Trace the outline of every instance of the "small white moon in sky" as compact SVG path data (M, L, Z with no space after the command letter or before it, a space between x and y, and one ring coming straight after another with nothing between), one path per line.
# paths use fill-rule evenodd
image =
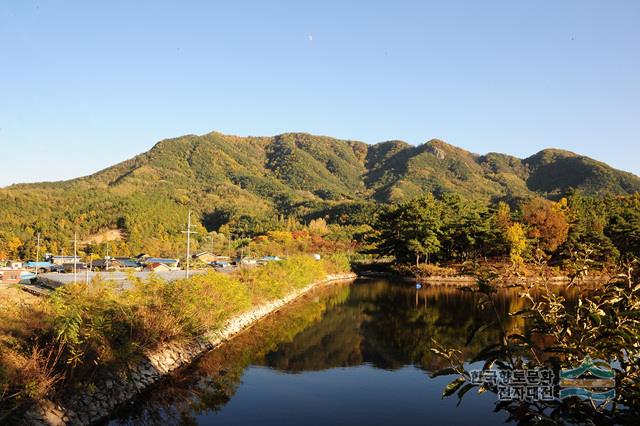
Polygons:
M309 41L313 41L313 36L312 35L308 35L308 39Z

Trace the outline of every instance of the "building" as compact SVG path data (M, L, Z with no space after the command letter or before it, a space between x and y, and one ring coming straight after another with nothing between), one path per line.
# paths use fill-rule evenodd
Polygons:
M58 269L59 272L61 270L66 273L72 273L74 270L74 266L76 272L83 271L87 270L88 268L86 264L82 263L66 263L61 265L61 268Z
M191 256L194 258L192 259L197 259L205 263L210 264L221 262L229 262L231 261L230 257L226 256L221 256L215 255L209 252L204 252Z
M193 259L196 259L208 264L215 262L215 258L217 257L209 252L201 252L203 253L199 253L192 256Z
M49 262L27 262L23 264L23 267L26 268L34 270L36 269L40 272L47 272L52 270L53 266L53 264Z
M122 269L134 269L141 270L142 268L140 264L136 261L132 259L126 258L115 258L111 261L115 268Z
M32 280L36 278L36 274L25 270L17 269L8 269L2 268L0 271L0 284L14 284L23 283Z
M107 261L103 259L95 259L97 260L92 260L89 264L90 269L98 271L100 270L104 270L106 269Z
M21 276L24 271L16 269L0 269L0 284L17 284L22 280Z
M138 270L142 269L142 265L135 260L125 257L115 257L108 259L101 259L93 260L90 265L92 269L97 270L117 270L131 269Z
M154 272L162 272L174 270L166 264L162 263L154 262L152 263L147 263L144 268L145 271Z
M268 255L269 256L265 256L257 260L257 263L260 265L264 265L270 262L274 262L282 260L281 257Z
M70 264L76 263L80 263L81 260L79 256L57 256L59 255L53 256L53 255L46 259L47 260L55 265L62 265L72 263Z
M237 265L257 265L258 263L259 262L255 259L249 257L245 257L243 258L236 258L234 262Z
M143 263L145 266L151 264L158 263L163 264L167 266L171 269L178 269L180 261L178 259L158 258L146 258Z

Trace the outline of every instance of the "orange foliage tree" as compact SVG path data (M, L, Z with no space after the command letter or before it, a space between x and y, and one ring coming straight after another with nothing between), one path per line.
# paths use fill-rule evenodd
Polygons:
M569 225L564 212L566 208L566 200L555 203L542 198L535 198L524 205L524 220L529 227L529 238L535 239L539 244L541 249L552 252L556 250L560 245L566 241L568 235Z

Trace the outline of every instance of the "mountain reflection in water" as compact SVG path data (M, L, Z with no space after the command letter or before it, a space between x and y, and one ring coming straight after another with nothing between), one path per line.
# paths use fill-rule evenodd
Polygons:
M496 395L472 395L457 408L455 398L441 400L441 391L452 377L430 378L427 373L445 367L443 361L429 350L433 339L447 347L460 348L467 360L497 338L498 329L488 329L466 345L470 332L495 314L478 309L475 294L450 287L428 287L417 290L410 284L385 280L359 280L317 289L235 337L222 347L207 354L190 367L180 371L145 392L135 404L122 410L111 420L111 424L235 424L239 425L326 424L470 424L502 424L507 416L503 413L492 413ZM524 306L515 289L499 291L494 297L499 314L509 329L522 329L525 325L507 314ZM570 300L575 296L563 291L565 297Z

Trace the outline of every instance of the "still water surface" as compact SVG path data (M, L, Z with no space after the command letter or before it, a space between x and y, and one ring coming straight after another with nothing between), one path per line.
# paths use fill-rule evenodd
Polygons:
M460 348L468 359L497 337L497 330L488 330L466 345L467 338L472 329L491 314L477 308L476 295L449 287L429 287L417 290L411 284L382 280L358 280L351 284L345 283L316 290L236 337L223 347L206 355L188 369L182 370L148 391L133 405L118 413L109 424L262 425L424 425L430 424L465 425L489 425L505 423L507 413L493 413L497 395L489 393L478 395L470 391L458 407L456 397L441 399L442 390L455 376L431 378L428 373L446 367L442 360L430 352L432 338L446 346ZM514 329L525 326L507 315L522 306L516 290L503 290L495 296L498 311L507 327Z

